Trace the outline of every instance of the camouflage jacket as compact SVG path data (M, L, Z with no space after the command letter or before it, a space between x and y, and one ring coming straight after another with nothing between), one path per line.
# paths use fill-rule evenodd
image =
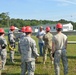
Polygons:
M30 61L35 60L36 57L39 56L38 51L37 53L36 42L30 37L26 36L27 37L23 37L21 40L20 38L19 44L20 48L19 46L21 54L22 57L22 60L25 60L26 62Z
M52 39L53 35L49 32L47 33L43 36L43 39L46 47L51 48L52 48Z
M6 39L2 36L0 36L0 50L5 50L7 45L7 43Z
M9 31L8 34L8 40L10 44L15 42L15 37L12 31Z

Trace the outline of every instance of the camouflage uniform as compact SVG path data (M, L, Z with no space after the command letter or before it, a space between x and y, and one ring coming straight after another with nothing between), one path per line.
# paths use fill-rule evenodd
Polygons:
M12 31L9 31L8 36L9 45L14 49L10 49L10 61L13 62L14 62L14 56L15 50L14 52L15 46L15 37Z
M18 50L21 55L20 44L20 39L23 39L26 35L26 34L22 32L20 36L17 38L19 38L18 45Z
M2 36L0 36L0 58L2 62L0 64L2 64L2 67L0 69L4 70L5 64L6 64L7 52L6 47L7 43L6 39ZM4 45L4 48L2 48L2 45Z
M53 42L55 45L55 49L54 62L55 71L55 75L60 75L60 59L62 59L62 61L64 69L64 75L67 75L68 71L68 63L66 55L66 45L65 44L67 40L67 36L62 33L58 33L60 34L56 34L53 38Z
M24 33L23 32L20 36L20 38L25 37L27 35Z
M19 44L20 48L19 46L20 50L19 50L21 53L21 75L26 75L27 70L28 71L28 75L34 75L35 67L35 57L36 59L39 55L37 51L36 44L35 42L31 37L27 36L22 38L21 37Z
M45 43L44 47L44 51L42 52L44 52L43 59L44 65L47 58L47 51L49 51L50 57L51 60L51 55L52 43L52 39L53 35L49 32L47 33L43 36L44 43Z

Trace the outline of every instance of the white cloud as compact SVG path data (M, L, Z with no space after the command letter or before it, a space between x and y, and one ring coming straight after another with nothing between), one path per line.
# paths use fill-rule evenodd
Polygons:
M66 3L62 2L64 3L58 3L58 6L68 6L70 4Z
M76 4L76 0L53 0L55 1L64 3L71 4Z
M65 5L70 4L74 4L75 5L76 4L76 0L26 0L29 1L34 2L38 2L51 1L55 1L60 3L61 4Z

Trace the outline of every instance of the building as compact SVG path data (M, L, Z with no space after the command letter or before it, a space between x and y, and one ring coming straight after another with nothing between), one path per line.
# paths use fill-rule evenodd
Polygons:
M44 30L45 30L45 29L48 25L50 27L52 32L55 32L56 30L56 24L46 24L44 25L43 24L36 26L32 26L32 28L34 32L38 32L40 26L43 26ZM73 25L70 23L66 23L68 24L63 24L63 30L61 31L73 31Z
M70 23L66 24L63 24L63 31L73 31L73 25Z

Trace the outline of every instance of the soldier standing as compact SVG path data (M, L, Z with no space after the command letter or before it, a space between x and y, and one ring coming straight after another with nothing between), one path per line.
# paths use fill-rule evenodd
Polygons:
M14 62L14 58L15 46L15 37L13 31L14 33L15 27L14 26L10 26L10 31L8 33L8 38L9 44L10 56L10 60L13 64Z
M25 35L25 31L26 27L25 26L21 28L22 35L21 33L20 38L25 37L26 33Z
M50 32L50 27L48 25L46 28L46 33L43 37L44 42L45 44L44 43L43 55L43 63L45 64L47 57L47 51L49 51L50 57L51 60L52 58L52 54L51 56L52 48L52 38L53 36ZM53 62L53 61L52 60L52 62Z
M26 36L25 31L26 27L25 26L21 28L21 32L22 32L20 36L19 37L18 48L20 54L21 54L20 45L19 47L20 43L20 39L22 39Z
M67 36L61 32L62 28L62 24L60 23L59 22L56 26L57 33L53 38L52 49L52 53L54 53L54 65L55 71L55 75L60 75L60 59L62 59L63 66L64 68L64 75L67 75L68 73L68 63L66 55L67 41Z
M7 42L5 38L4 37L4 29L2 28L0 28L0 61L1 67L0 65L0 70L4 70L5 68L4 69L6 62L7 54L6 45L7 47Z
M37 51L36 44L36 43L31 37L32 32L32 28L30 26L26 26L25 33L26 33L26 37L24 37L21 39L20 40L20 44L19 42L20 46L19 44L20 48L19 46L20 50L19 50L21 53L21 75L26 75L26 72L28 72L28 75L34 75L35 67L35 57L36 59L39 55Z

